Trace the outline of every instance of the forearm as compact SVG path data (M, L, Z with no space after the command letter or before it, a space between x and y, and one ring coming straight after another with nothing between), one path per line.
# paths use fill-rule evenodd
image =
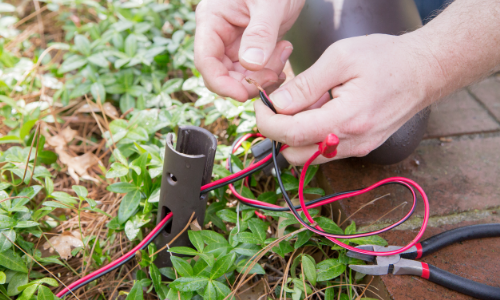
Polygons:
M420 80L425 81L425 87L429 100L429 104L441 98L490 74L500 66L500 0L457 0L450 5L436 18L420 29L406 35L422 44L421 49L426 63L422 66L424 73Z

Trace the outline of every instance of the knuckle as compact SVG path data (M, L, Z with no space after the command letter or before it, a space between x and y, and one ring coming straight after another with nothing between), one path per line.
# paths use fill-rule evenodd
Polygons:
M301 95L303 99L307 99L311 95L313 94L313 86L311 82L307 77L302 74L300 74L294 78L295 86L297 90Z
M264 22L259 23L251 25L251 27L248 27L245 33L246 37L249 38L253 39L253 38L261 40L261 39L265 39L266 40L271 38L274 36L272 26Z
M347 135L358 136L362 135L369 131L372 127L373 124L369 118L359 117L358 117L353 120L344 126L343 130L343 134Z

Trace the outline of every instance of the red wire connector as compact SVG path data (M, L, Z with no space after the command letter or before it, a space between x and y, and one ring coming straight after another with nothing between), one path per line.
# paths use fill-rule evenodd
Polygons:
M318 150L324 157L328 158L332 158L336 156L337 152L337 147L339 143L339 139L335 134L331 133L320 143L319 142L319 146Z

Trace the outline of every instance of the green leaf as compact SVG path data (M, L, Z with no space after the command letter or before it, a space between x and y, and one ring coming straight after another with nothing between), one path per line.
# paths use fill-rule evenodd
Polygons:
M294 250L291 246L288 241L284 240L285 241L282 241L276 246L272 248L272 252L273 251L279 255L284 258L286 254L293 251Z
M304 231L303 231L297 234L297 239L294 245L294 248L297 249L304 245L304 244L308 242L313 235L313 232L308 230Z
M5 284L6 280L6 274L2 271L0 271L0 284Z
M36 124L37 120L35 119L36 120L31 120L24 123L21 128L20 131L20 138L23 140L28 135L35 124Z
M137 40L134 34L129 34L131 35L128 35L125 41L125 53L126 53L128 57L132 57L136 54L137 50Z
M23 289L21 296L16 299L20 300L30 300L34 294L38 287L37 283L32 285L30 285ZM18 289L22 289L22 287L18 287Z
M180 291L194 291L205 288L205 287L208 283L209 279L205 277L193 276L195 277L182 277L177 279L173 282L170 285L171 288L174 288Z
M127 159L117 147L113 152L113 156L118 163L119 161L122 165L126 166L128 165L128 161Z
M85 66L87 63L87 59L84 58L80 56L75 56L75 58L71 60L66 60L63 62L58 70L58 73L62 74Z
M206 244L215 243L217 243L228 244L227 240L220 234L213 231L207 230L203 230L201 231L200 231L204 239Z
M216 290L214 286L213 281L209 281L205 288L203 292L203 299L210 300L216 300Z
M234 237L234 241L235 240L242 243L255 244L261 244L262 242L255 234L248 232L239 232L241 233L237 233Z
M8 286L7 291L7 295L9 296L13 296L18 295L21 291L18 290L18 287L22 286L28 283L28 277L27 270L26 272L20 273L15 273L11 279Z
M203 253L198 253L199 257L206 261L208 265L212 267L213 266L215 262L215 258L213 254Z
M32 221L18 221L16 225L13 227L18 228L27 228L39 226L39 223Z
M130 220L129 220L125 223L125 227L124 230L127 237L130 241L134 240L136 238L140 231L140 227L138 226L137 226L136 222L134 222Z
M325 231L329 233L336 234L344 234L344 231L335 223L332 220L325 217L319 217L315 219L319 226Z
M236 223L237 221L237 216L235 211L228 209L222 209L224 210L217 211L216 214L218 217L227 222Z
M256 198L259 200L268 203L274 204L276 203L278 199L278 195L273 191L269 191L261 194Z
M352 221L350 225L346 227L345 232L346 235L350 235L355 234L357 229L356 230L356 225L354 221Z
M375 235L372 236L362 237L357 238L349 239L349 242L352 243L360 245L370 244L373 245L386 246L388 245L387 241L379 236Z
M230 253L218 259L215 263L211 271L210 278L211 279L216 279L225 274L233 264L236 258L236 254L234 253Z
M311 165L313 166L309 166L306 173L304 182L304 186L307 186L314 177L318 170L319 169L319 165Z
M303 192L305 194L313 194L317 195L324 196L325 194L324 190L320 188L313 187L311 188L305 188Z
M46 177L45 180L45 184L46 194L49 195L53 193L54 189L54 185L53 181L50 177Z
M13 143L22 143L22 141L19 137L15 136L2 136L4 137L0 137L0 144Z
M51 151L47 150L42 150L44 151L39 151L38 155L38 159L41 163L49 165L56 162L58 157L57 154Z
M253 263L248 261L250 260L240 260L237 264L236 266L236 270L240 273L242 274L246 272L247 272L247 270L251 265ZM262 266L257 263L256 264L255 263L249 271L248 269L248 274L259 274L263 275L267 273L265 271L262 267Z
M3 252L7 250L12 247L12 242L15 242L16 240L16 234L15 230L11 229L9 229L0 232L0 252Z
M24 273L28 273L28 269L26 265L26 262L19 256L16 253L9 249L3 252L0 252L0 265L8 269Z
M317 275L316 272L316 264L313 258L308 255L303 255L302 258L302 266L305 277L314 287L316 284Z
M58 299L52 292L49 288L42 285L38 287L38 293L37 300L54 300Z
M178 254L195 256L199 253L195 250L191 248L187 247L172 247L167 251L170 252Z
M258 246L253 244L244 243L246 244L242 244L235 248L234 247L234 252L238 253L238 254L251 257L253 256L261 250L262 249Z
M143 289L142 285L140 281L136 281L133 286L126 298L126 300L143 300Z
M118 182L110 185L107 188L108 191L116 193L127 193L138 189L139 188L130 183L124 182Z
M124 196L120 204L119 210L118 213L118 220L120 224L122 224L126 222L136 211L139 206L141 198L141 193L139 190L135 190L128 193Z
M205 243L204 243L202 235L200 231L195 231L189 230L188 232L189 238L191 242L199 252L203 252L204 247Z
M248 220L248 225L253 234L262 242L266 240L267 234L266 232L269 225L268 223L256 218L251 218L253 219Z
M202 275L208 277L209 275L209 273L205 271L207 270L209 266L204 259L199 259L195 264L193 267L193 275L196 276L200 276Z
M79 51L86 56L89 56L90 54L91 49L90 48L90 43L88 39L85 36L81 35L76 35L74 39L75 47L75 49Z
M83 197L83 198L87 197L88 193L87 189L85 187L77 185L73 185L72 188L79 197Z
M129 171L128 168L120 163L116 163L116 162L112 164L110 169L106 174L106 178L112 178L125 176L127 175Z
M61 202L67 204L75 204L79 203L75 200L76 199L68 194L69 193L57 191L51 194L51 198L52 197Z
M327 259L317 264L317 281L325 281L333 279L337 277L342 274L345 270L346 269L346 265L342 263L339 259Z
M167 292L168 294L166 287L161 281L162 278L159 269L153 264L152 263L149 267L150 272L150 276L152 280L154 288L156 292L156 293L161 300L163 300L167 298Z
M171 256L171 261L175 269L180 275L181 276L186 277L193 276L193 270L191 265L183 259L175 256Z
M217 300L224 299L231 293L231 289L229 287L222 283L217 281L212 281L216 290L219 296L220 294L221 296L222 297ZM235 299L232 297L228 299L231 300Z
M293 176L289 174L283 173L281 176L283 184L284 187L286 191L297 190L299 186L299 180Z
M97 53L92 55L87 58L90 62L100 67L104 68L108 68L109 64L109 63L105 56L101 53ZM102 102L104 102L105 97L101 97L104 93L104 86L100 83L97 82L92 85L93 87L95 84L99 84L95 86L100 89L96 91L95 95L92 93L96 102L98 99ZM101 96L100 97L101 98L97 98L97 95ZM92 91L92 86L91 88L91 93Z
M92 96L96 102L98 101L102 103L105 101L106 97L106 93L105 88L102 83L98 82L96 82L91 85L90 91L92 95Z

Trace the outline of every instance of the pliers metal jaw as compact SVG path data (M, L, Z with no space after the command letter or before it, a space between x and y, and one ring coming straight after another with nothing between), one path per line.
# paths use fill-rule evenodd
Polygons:
M412 275L421 276L425 270L421 262L403 258L399 255L385 256L373 256L361 254L352 251L348 251L347 256L370 262L377 263L374 265L350 265L349 267L353 270L360 273L372 275L384 275L388 274L401 275ZM400 249L402 247L396 246L389 246L385 247L376 245L364 245L356 247L356 248L369 251L386 252ZM408 253L412 253L416 251L416 247L415 246L406 251Z
M493 223L468 226L459 228L441 233L415 245L415 246L398 255L386 256L374 256L362 254L352 251L347 251L347 256L374 263L374 265L350 265L349 267L357 272L372 275L384 275L388 274L401 275L412 275L419 276L430 281L450 289L479 299L496 300L500 300L500 287L495 287L473 281L448 272L426 263L413 260L421 258L447 246L451 244L467 240L483 238L500 237L500 223ZM374 245L363 245L355 248L372 251L385 252L400 249L402 248L398 246L389 246L385 247Z

